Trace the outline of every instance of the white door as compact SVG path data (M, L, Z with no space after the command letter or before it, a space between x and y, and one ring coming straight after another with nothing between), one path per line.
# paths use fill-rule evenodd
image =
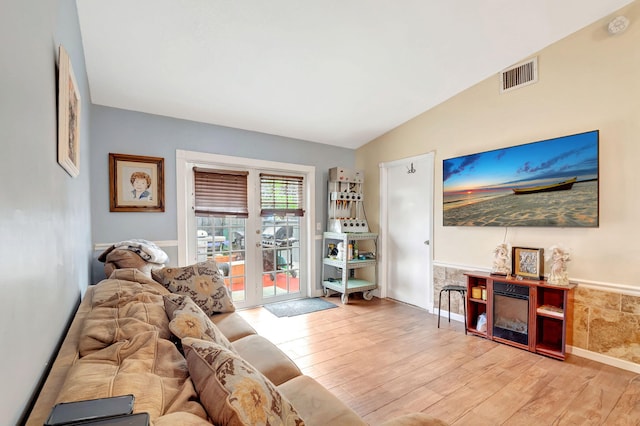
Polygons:
M387 297L432 311L433 297L431 238L433 218L433 179L434 153L428 154L381 164L381 215L383 259L383 294Z

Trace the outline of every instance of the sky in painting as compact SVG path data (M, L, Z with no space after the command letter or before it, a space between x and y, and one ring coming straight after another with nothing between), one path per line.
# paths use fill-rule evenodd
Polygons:
M552 183L575 177L580 181L598 178L598 130L584 133L516 146L444 160L443 165L443 188L445 196L451 196L462 193L481 192L509 191L513 188Z

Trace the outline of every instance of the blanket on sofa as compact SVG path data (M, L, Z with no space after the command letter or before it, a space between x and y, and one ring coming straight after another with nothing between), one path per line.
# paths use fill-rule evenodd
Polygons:
M136 410L148 412L154 424L162 424L162 417L172 415L166 419L168 424L194 423L196 417L205 425L208 415L200 403L189 374L185 359L172 340L162 296L170 292L161 285L137 270L126 269L115 271L112 276L96 285L91 296L90 309L83 324L79 346L79 356L69 370L57 402L99 398L131 393L136 395Z
M149 277L154 269L161 269L168 260L168 255L154 243L146 240L136 239L118 242L112 245L103 252L97 259L104 264L105 277L110 277L114 270L126 268L136 268L143 272Z
M142 239L133 239L129 240L121 241L114 244L106 250L98 257L101 262L106 262L106 256L113 250L118 249L129 250L139 255L144 261L159 264L164 264L169 260L168 255L154 243L150 241Z

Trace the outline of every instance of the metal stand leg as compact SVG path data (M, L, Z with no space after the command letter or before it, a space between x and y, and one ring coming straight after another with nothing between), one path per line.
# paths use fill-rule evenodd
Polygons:
M438 329L440 326L440 319L441 307L441 303L442 289L439 293L439 299L438 316Z
M464 326L465 336L467 333L467 323L466 304L466 295L464 291L460 291L460 293L462 298L464 317Z
M451 318L450 313L451 315L451 305L450 301L451 297L451 291L447 291L448 297L448 322L450 323Z

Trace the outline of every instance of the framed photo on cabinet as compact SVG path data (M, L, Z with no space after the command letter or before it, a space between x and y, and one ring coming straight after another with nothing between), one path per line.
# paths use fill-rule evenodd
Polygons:
M164 212L164 158L109 153L110 208L110 212Z
M535 248L513 247L512 250L512 273L517 277L540 280L544 278L544 263L543 248Z

